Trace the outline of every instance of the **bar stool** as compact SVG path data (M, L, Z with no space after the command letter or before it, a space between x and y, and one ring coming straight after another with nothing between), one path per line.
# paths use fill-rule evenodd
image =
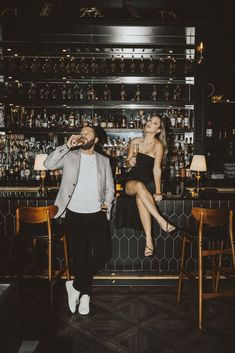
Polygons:
M23 206L16 209L16 235L20 235L25 236L32 241L33 253L34 253L33 260L36 258L37 242L46 242L47 246L48 260L46 276L50 283L51 287L51 303L52 301L52 288L54 284L56 279L60 278L65 272L68 281L70 279L70 275L68 253L68 249L66 236L64 232L61 232L61 234L54 234L53 230L52 219L57 212L58 207L53 205L52 206L38 207L27 207ZM55 276L53 276L52 265L53 258L52 257L53 249L59 241L62 241L64 250L65 264L62 269L61 268ZM27 230L27 226L31 225L40 225L45 226L45 233L41 234L41 232L38 228L32 227ZM23 274L25 274L30 270L37 264L33 261ZM28 234L23 234L26 232Z
M224 296L235 296L235 290L227 290L219 291L219 281L222 275L230 280L234 280L235 270L235 257L234 246L233 223L233 211L228 209L210 209L194 207L192 210L192 216L196 219L198 228L196 234L193 234L186 230L182 230L182 248L178 286L177 303L179 303L181 298L181 291L184 278L198 279L198 321L199 329L202 329L202 305L204 300ZM194 272L187 269L185 265L186 259L186 248L195 242L196 242L198 251L198 271ZM205 269L203 265L203 259L210 256L212 260L212 271L211 275L212 279L212 289L210 292L204 291L203 284L203 277L205 274ZM231 266L223 266L222 256L226 254L232 255Z

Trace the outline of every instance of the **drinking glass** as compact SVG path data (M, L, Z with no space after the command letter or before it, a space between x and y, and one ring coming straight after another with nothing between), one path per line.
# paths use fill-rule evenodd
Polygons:
M134 144L133 147L133 152L132 156L136 158L139 152L139 144Z

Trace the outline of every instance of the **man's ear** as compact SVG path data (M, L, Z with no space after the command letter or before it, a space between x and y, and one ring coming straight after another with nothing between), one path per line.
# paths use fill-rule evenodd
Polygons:
M99 140L99 138L97 137L95 137L95 145Z

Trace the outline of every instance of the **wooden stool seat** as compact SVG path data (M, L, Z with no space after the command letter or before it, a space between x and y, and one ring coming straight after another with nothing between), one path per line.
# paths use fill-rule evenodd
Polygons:
M46 276L50 283L59 278L65 273L68 280L70 279L68 252L67 240L65 232L63 231L58 232L59 229L56 230L53 224L53 218L57 212L58 207L53 205L54 206L36 207L25 207L23 206L16 209L16 235L21 235L32 241L32 245L35 255L37 248L37 243L42 241L46 243L47 249L48 262L47 265ZM64 255L65 259L65 265L60 269L56 275L52 270L53 254L53 250L55 247L55 243L58 243L59 241L63 242ZM32 269L33 266L37 266L34 262L26 269L25 273Z
M198 224L194 232L193 231L186 229L181 230L182 238L182 248L179 277L177 299L177 303L180 303L182 287L184 278L197 279L198 281L198 323L200 330L202 327L202 306L203 300L224 296L235 296L235 289L219 291L219 281L222 275L230 280L234 280L235 270L234 234L233 233L233 211L228 209L210 209L194 207L192 210L192 214ZM186 251L189 245L193 247L195 243L198 253L198 270L194 272L187 268L186 263ZM211 269L212 287L212 291L204 291L203 284L203 279L206 273L203 261L205 258L210 259L212 264ZM230 260L231 266L224 265L223 260L224 255L231 256Z

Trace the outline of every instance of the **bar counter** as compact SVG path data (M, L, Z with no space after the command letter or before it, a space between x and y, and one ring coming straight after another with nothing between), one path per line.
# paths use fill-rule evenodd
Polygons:
M112 257L104 269L103 273L109 274L116 273L148 274L149 275L174 275L178 273L181 242L180 239L180 230L171 235L160 229L156 221L153 221L153 233L155 244L155 250L154 255L150 258L144 257L144 250L145 240L143 230L139 221L133 226L132 221L134 216L128 211L135 208L135 198L124 195L122 195L115 200L112 216L110 224L113 250ZM45 196L39 195L37 187L23 188L7 186L9 187L0 187L0 245L1 261L8 261L13 258L18 244L15 234L15 211L18 206L42 206L54 204L57 188L49 188ZM195 222L191 214L192 207L221 208L234 208L234 198L231 192L225 193L209 193L206 195L212 197L203 197L196 199L186 196L179 198L166 197L158 203L160 213L173 224L181 228L195 228ZM191 249L191 253L188 262L188 266L195 268L197 260L197 254L196 249ZM123 215L123 209L127 216L124 221L120 216L120 209ZM56 261L60 262L64 260L56 255Z

